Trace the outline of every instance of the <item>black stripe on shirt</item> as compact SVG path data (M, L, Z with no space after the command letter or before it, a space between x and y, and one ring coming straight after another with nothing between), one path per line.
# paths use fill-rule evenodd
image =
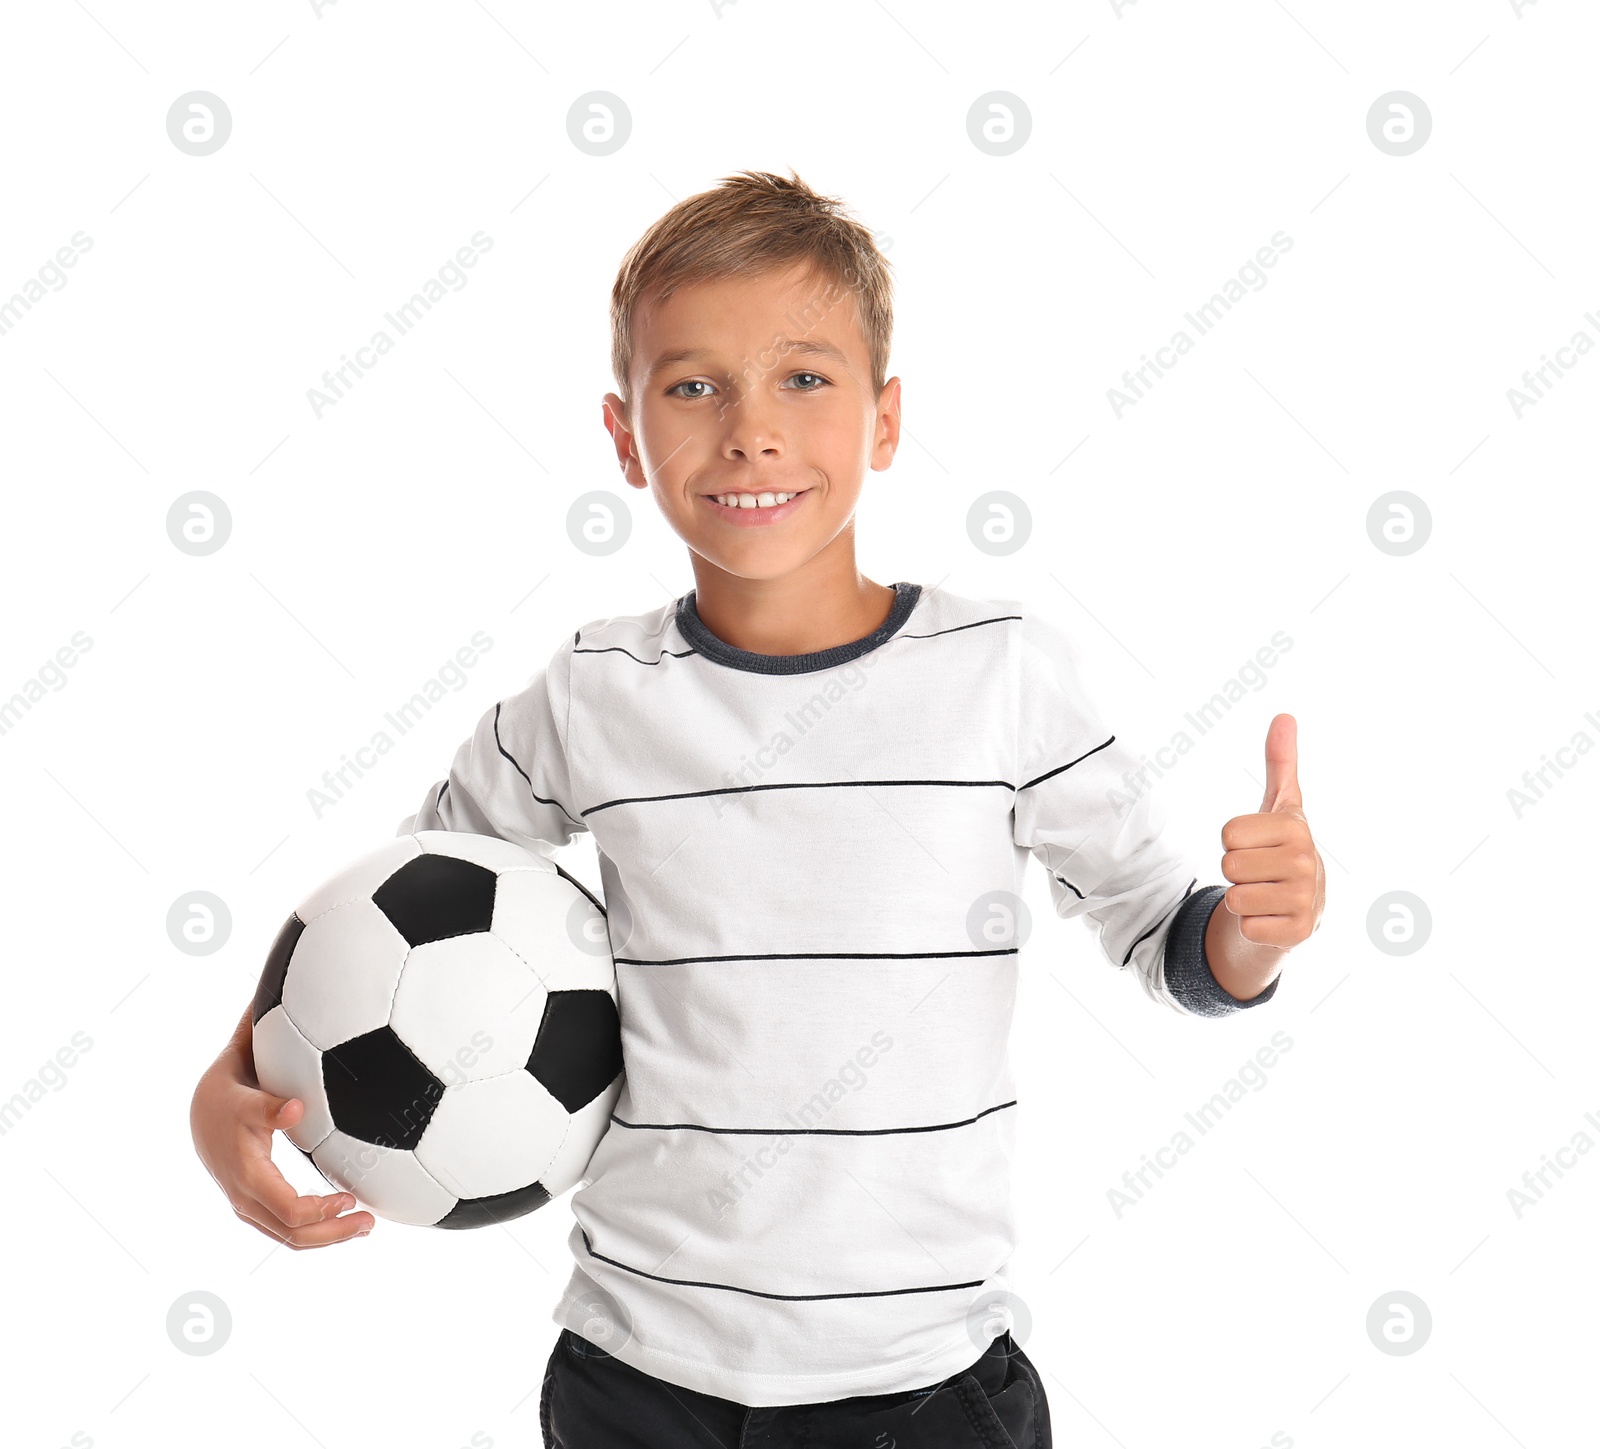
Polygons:
M496 703L494 720L494 731L497 748L503 757L510 762L527 784L533 799L542 804L554 805L559 809L581 828L585 828L581 820L575 816L557 801L539 796L532 786L531 780L520 764L505 747L500 737L499 725L501 708L501 703Z
M1121 964L1124 968L1130 963L1134 949L1157 930L1168 920L1172 913L1168 912L1134 941L1130 946ZM1183 899L1187 899L1198 879L1194 877L1186 888Z
M899 637L910 638L934 638L942 635L991 623L1009 620L1020 620L1022 615L1005 615L982 619L965 624L935 631L925 634L902 633Z
M638 1276L673 1285L709 1288L742 1293L752 1296L785 1301L813 1301L902 1295L906 1294L950 1291L980 1287L988 1280L982 1279L959 1283L941 1284L896 1289L816 1294L780 1294L744 1288L729 1284L666 1277L635 1268L595 1251L586 1232L580 1223L580 1231L586 1251L596 1259Z
M986 950L901 952L785 952L738 954L650 960L635 958L614 958L613 965L659 966L708 962L811 959L820 960L861 960L902 959L917 960L958 957L980 957L1019 954L1019 947Z
M920 1126L867 1129L783 1128L739 1128L717 1127L688 1123L651 1123L629 1122L612 1112L610 1120L619 1126L636 1130L669 1131L690 1130L729 1135L895 1135L948 1130L973 1124L993 1112L1016 1106L1018 1101L1014 1099L984 1110L975 1116L958 1121Z
M699 651L691 649L679 652L665 650L655 659L642 659L621 646L607 646L595 648L573 648L573 653L590 653L621 652L642 665L652 666L657 665L665 658L682 658L689 657Z
M1027 789L1068 769L1113 743L1116 737L1112 735L1103 743L1094 747L1077 758L1036 777L1017 788L1019 790Z
M645 803L767 790L891 786L990 787L1015 791L1017 787L1003 780L886 779L801 782L780 782L664 794L655 796L623 797L586 808L580 813L584 816L619 805L634 803Z

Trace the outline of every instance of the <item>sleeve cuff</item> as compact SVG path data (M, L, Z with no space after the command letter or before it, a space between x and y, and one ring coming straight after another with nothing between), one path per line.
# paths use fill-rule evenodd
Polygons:
M1217 982L1204 952L1207 922L1229 887L1215 884L1191 893L1179 905L1164 942L1164 976L1167 989L1185 1012L1202 1016L1223 1016L1265 1003L1273 997L1281 979L1281 972L1255 997L1244 1000L1232 996Z

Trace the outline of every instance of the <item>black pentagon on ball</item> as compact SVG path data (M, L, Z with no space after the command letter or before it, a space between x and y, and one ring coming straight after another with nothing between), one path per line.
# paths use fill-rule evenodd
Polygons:
M344 1133L359 1140L388 1148L414 1150L444 1093L445 1087L387 1025L344 1042L322 1054L323 1082L333 1122Z
M550 1201L550 1195L540 1183L536 1183L504 1193L473 1199L463 1199L433 1226L449 1229L465 1229L492 1225L508 1221L532 1211Z
M496 873L471 861L426 853L406 863L372 893L373 902L411 946L488 930L493 919Z
M612 996L602 989L555 990L548 997L527 1069L570 1114L589 1103L614 1080L623 1067L618 1013Z
M305 927L296 914L292 914L280 929L268 953L251 1006L253 1025L281 1002L287 969L294 949Z

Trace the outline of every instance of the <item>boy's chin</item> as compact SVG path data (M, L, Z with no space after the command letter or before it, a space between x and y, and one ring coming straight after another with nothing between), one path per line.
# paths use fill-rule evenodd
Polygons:
M744 548L730 548L720 541L714 542L701 537L683 539L691 551L724 574L749 581L778 581L794 573L813 557L817 550L791 544L783 547L755 546Z

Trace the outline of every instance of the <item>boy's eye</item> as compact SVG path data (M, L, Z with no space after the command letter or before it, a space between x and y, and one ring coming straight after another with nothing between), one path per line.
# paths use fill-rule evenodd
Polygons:
M678 396L690 400L695 400L709 396L714 389L712 384L702 379L689 379L669 387L666 392L670 396ZM793 389L800 391L816 391L823 387L831 385L826 378L813 372L803 371L792 375L789 381L803 384ZM689 388L700 388L706 390L689 394L681 390Z

